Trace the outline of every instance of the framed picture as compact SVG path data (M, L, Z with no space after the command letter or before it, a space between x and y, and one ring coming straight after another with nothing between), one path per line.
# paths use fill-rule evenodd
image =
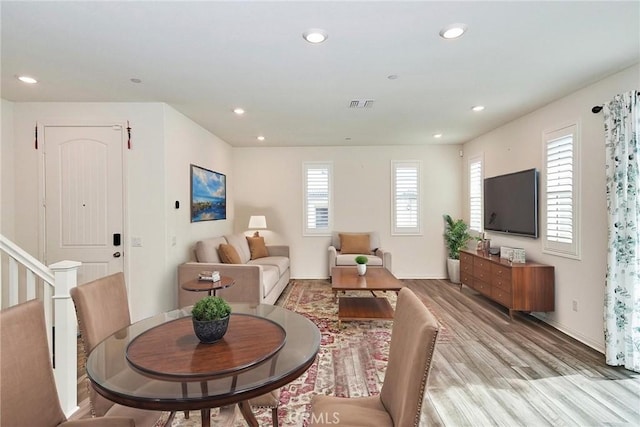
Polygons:
M226 175L206 169L192 164L191 167L191 222L205 221L226 219Z

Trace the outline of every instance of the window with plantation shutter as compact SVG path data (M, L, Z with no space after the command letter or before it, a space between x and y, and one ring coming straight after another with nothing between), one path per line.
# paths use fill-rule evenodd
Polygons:
M475 156L469 159L469 209L470 217L469 228L475 231L482 232L483 228L483 167L482 156Z
M420 174L420 162L416 161L392 161L392 222L392 234L421 234L421 219Z
M332 163L327 163L305 162L303 165L303 183L304 205L303 213L304 235L330 235L332 224Z
M572 125L561 129L545 133L544 138L545 157L544 164L545 193L544 198L545 205L544 210L545 224L543 228L544 234L544 252L574 258L579 258L579 243L578 210L579 182L577 126Z

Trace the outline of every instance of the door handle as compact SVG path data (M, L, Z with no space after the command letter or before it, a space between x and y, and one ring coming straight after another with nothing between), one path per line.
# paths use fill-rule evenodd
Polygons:
M114 254L113 252L113 257L115 258L119 258L121 255L121 253L119 252L115 252Z

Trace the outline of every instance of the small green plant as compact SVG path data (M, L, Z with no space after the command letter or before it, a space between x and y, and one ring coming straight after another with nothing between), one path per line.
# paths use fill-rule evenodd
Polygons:
M355 257L355 262L358 264L367 264L368 260L368 258L367 257L363 255L360 255Z
M192 311L193 318L198 321L208 321L225 318L231 313L231 308L227 302L223 298L216 296L208 296L201 299L194 304Z
M444 236L448 251L448 257L452 259L459 259L459 251L464 248L472 237L468 232L468 225L461 219L453 220L449 214L443 215L445 222L445 231Z

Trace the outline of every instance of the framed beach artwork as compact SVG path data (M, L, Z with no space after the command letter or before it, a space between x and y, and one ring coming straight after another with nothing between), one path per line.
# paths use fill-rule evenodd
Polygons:
M226 219L226 175L206 169L192 164L191 167L191 222L205 221Z

